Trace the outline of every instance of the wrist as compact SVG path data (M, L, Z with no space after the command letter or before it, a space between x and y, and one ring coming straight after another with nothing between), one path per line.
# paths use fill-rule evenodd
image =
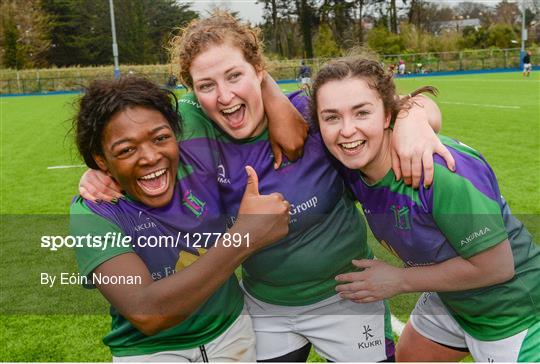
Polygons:
M233 248L235 254L239 254L242 258L242 260L246 258L253 252L254 242L251 241L250 229L243 228L241 221L237 220L235 224L226 232L232 236L240 237L240 244L231 245L228 249ZM222 244L224 247L226 245Z
M401 278L401 283L400 285L401 289L401 293L407 293L416 292L415 288L414 287L414 277L413 279L414 273L414 267L407 267L403 268L397 268L400 269L399 275Z

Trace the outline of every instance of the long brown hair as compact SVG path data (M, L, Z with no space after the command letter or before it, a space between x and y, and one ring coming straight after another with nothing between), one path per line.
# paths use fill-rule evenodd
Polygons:
M313 83L311 96L312 100L311 105L312 116L314 121L318 124L317 108L317 98L318 92L323 85L331 81L348 79L349 78L358 78L366 80L369 86L376 91L382 100L384 107L385 113L392 115L392 121L401 110L410 108L410 104L409 99L423 92L428 92L434 95L438 92L436 88L429 86L425 86L416 90L405 97L401 98L397 93L393 78L393 74L385 70L380 62L365 56L351 56L332 61L321 68Z

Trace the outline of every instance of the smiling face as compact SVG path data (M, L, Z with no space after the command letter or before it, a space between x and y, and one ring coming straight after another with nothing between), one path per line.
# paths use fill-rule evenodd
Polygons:
M112 176L129 195L144 204L151 207L160 207L165 205L172 199L179 157L179 153L175 136L167 120L158 110L136 106L117 113L112 117L104 129L102 138L103 156L95 155L94 159L100 168Z
M319 88L317 95L317 114L321 133L326 146L333 156L350 169L359 169L369 175L375 170L384 169L388 166L379 165L385 154L383 148L386 136L385 129L389 127L390 117L385 112L383 102L376 90L370 87L366 79L356 78L346 78L342 80L333 80L326 83Z
M263 77L262 72L246 61L241 50L225 43L220 45L212 45L195 57L189 70L193 81L193 89L204 112L228 134L235 139L243 139L256 136L262 133L266 126L261 90L261 84Z

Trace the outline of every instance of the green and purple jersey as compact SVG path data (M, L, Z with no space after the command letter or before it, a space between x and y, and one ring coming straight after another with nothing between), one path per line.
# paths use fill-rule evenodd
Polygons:
M187 267L215 243L218 234L226 231L226 217L223 213L216 181L216 174L210 175L213 155L207 139L195 136L186 124L184 135L186 139L180 143L181 160L173 197L170 203L160 208L150 208L128 197L115 204L96 204L76 197L71 204L71 234L77 236L91 235L104 237L108 234L115 233L131 237L131 246L84 247L76 249L77 262L82 275L89 276L102 263L121 254L134 252L142 259L154 280L163 279ZM104 343L109 346L114 356L127 356L148 354L165 351L190 349L208 343L223 333L236 320L243 308L243 295L236 276L232 275L195 313L181 323L152 336L145 336L111 306L112 326L110 333L105 336ZM162 239L159 244L154 238Z
M515 277L508 282L473 290L438 293L445 305L463 328L472 336L481 340L496 340L508 337L528 328L540 319L540 248L533 242L532 237L520 221L513 217L508 206L500 193L498 183L492 170L483 157L475 150L455 140L441 136L441 141L446 145L456 161L456 173L449 172L442 158L435 154L434 181L430 188L421 187L416 190L400 181L396 181L392 170L381 180L373 184L368 184L359 172L342 167L342 174L361 204L370 227L379 242L409 266L420 266L436 264L457 256L469 258L508 239L512 248L515 267Z
M366 230L365 223L343 181L325 150L319 134L311 129L304 148L304 156L295 162L286 161L277 171L273 167L274 159L266 130L259 136L245 140L234 140L221 130L205 115L193 94L188 94L179 101L182 118L197 126L200 133L205 132L215 148L218 160L215 166L221 196L226 213L234 220L246 186L247 178L244 166L251 165L259 176L259 189L261 194L280 192L291 205L291 221L289 234L282 240L250 257L244 262L242 276L244 288L255 298L272 304L294 306L308 305L336 295L334 277L338 274L356 270L350 260L361 258L371 258L372 254L366 242ZM299 111L308 117L308 99L297 91L288 97Z

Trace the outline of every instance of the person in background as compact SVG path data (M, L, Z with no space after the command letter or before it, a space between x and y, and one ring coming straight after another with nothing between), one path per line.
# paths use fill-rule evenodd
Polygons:
M529 49L529 52L528 50L523 58L523 76L528 77L529 77L532 70L532 68L531 57L532 53Z
M303 61L302 59L300 68L298 74L298 79L300 80L301 88L304 91L308 92L311 86L311 74L312 72L310 67L306 65L304 59Z
M174 74L170 74L168 79L167 80L166 87L172 90L176 88L177 84L177 78Z
M400 75L404 75L405 73L406 67L405 63L403 59L400 59L398 67L398 72Z

